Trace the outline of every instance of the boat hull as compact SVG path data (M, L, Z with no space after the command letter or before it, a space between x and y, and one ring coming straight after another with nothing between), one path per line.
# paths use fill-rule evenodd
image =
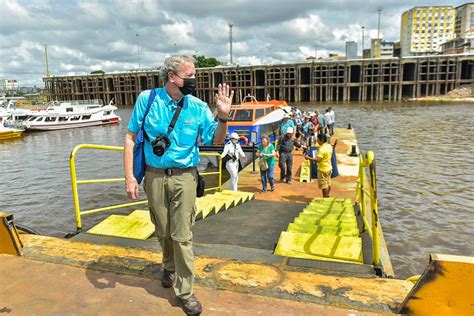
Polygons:
M19 130L12 130L8 131L8 130L6 131L0 131L0 141L15 139L21 137L23 131Z
M119 117L115 118L100 120L93 121L79 122L72 123L56 124L28 125L25 126L25 129L29 131L43 131L56 130L76 128L95 126L105 125L112 124L118 124L120 121Z

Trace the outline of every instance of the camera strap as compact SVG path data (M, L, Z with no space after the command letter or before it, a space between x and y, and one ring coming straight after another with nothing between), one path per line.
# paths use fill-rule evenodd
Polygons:
M184 101L185 96L183 96L179 102L177 106L177 108L170 123L168 127L168 134L170 134L174 128L180 114L183 107Z
M184 97L185 99L184 95L178 103L177 108L170 123L168 127L168 133L169 135L174 128L184 104ZM144 135L147 140L150 141L150 139L144 130ZM146 112L145 117L146 117L147 113L148 115L149 107ZM152 104L150 103L149 103L150 105Z

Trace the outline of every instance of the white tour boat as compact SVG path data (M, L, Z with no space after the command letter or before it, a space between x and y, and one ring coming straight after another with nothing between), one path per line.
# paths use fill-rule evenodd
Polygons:
M115 114L117 107L112 105L113 99L109 104L104 106L101 100L78 100L76 101L52 101L48 103L46 110L30 111L28 118L20 123L20 126L28 130L36 130L41 131L73 128L111 124L117 124L121 120L119 116Z

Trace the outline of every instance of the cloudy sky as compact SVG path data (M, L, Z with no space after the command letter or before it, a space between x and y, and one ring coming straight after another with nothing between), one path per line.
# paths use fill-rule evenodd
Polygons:
M141 68L154 68L160 65L166 56L175 53L195 54L215 57L222 61L229 62L228 23L233 23L234 50L234 62L243 65L303 60L317 51L317 57L327 56L328 52L344 53L346 40L358 41L360 50L362 38L361 26L365 26L365 49L370 46L370 37L377 38L377 9L382 8L381 33L383 38L390 41L399 41L401 13L414 6L427 5L458 5L468 2L454 0L450 2L431 0L420 1L340 0L327 1L269 0L103 0L99 1L45 0L0 0L0 78L17 79L21 86L43 86L42 79L44 72L44 45L48 45L50 72L57 76L89 73L95 70L103 70L107 72L122 71L138 68L137 42L139 43Z

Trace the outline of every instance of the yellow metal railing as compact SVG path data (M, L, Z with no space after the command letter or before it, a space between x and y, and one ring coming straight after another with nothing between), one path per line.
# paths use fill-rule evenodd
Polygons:
M81 216L95 214L101 212L123 208L139 205L147 204L148 200L143 200L134 202L118 204L84 211L81 211L80 207L78 189L78 185L83 184L114 183L112 182L122 182L126 179L122 178L92 179L88 180L77 180L76 166L75 159L78 152L82 149L89 149L113 151L123 151L124 147L87 144L79 144L72 151L69 158L71 180L76 224L76 227L78 231L82 230L82 221ZM218 172L207 172L199 173L203 176L216 175L218 176L218 185L210 188L206 188L205 191L209 191L213 190L222 191L222 160L219 153L200 153L200 156L215 156L218 161Z
M200 175L205 176L214 175L218 175L218 186L204 189L207 191L205 192L214 190L221 191L222 191L222 159L220 154L218 153L200 153L200 156L206 156L211 157L213 156L217 158L218 162L218 171L216 172L206 172L200 173Z
M357 194L356 199L358 206L359 204L364 226L364 231L367 231L372 241L372 256L374 265L380 265L380 239L378 210L376 176L376 167L374 153L369 150L365 156L359 155L359 173L357 183ZM368 166L370 178L368 182L365 170Z

